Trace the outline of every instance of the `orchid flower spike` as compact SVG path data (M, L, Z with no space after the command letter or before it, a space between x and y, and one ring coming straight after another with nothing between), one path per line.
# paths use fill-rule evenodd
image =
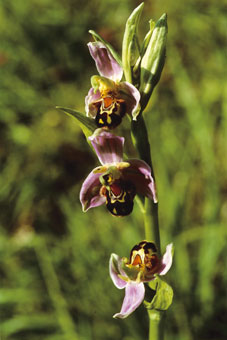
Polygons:
M131 213L133 209L133 201L136 194L140 194L151 199L156 203L157 201L155 186L150 167L144 161L136 159L130 159L126 161L123 161L123 150L124 138L122 137L116 136L109 132L102 129L97 129L93 135L89 139L99 159L101 166L94 168L85 180L80 191L80 199L84 212L91 208L106 204L107 209L115 216L125 216Z
M121 311L113 316L115 318L125 318L135 311L144 300L145 292L144 282L148 282L155 279L159 275L165 275L169 270L172 264L172 252L173 245L171 244L167 245L165 254L160 259L157 254L157 248L153 242L142 241L131 249L130 259L122 258L115 254L111 254L109 266L110 276L115 286L119 289L125 288L125 295L121 309Z
M132 116L133 120L135 120L140 110L140 93L133 85L128 82L120 82L123 75L123 70L106 46L101 42L88 42L88 48L93 59L95 60L96 66L100 76L96 75L91 78L92 87L89 91L85 99L85 107L87 116L95 119L96 123L98 127L106 127L110 129L114 128L120 124L125 114L127 113Z

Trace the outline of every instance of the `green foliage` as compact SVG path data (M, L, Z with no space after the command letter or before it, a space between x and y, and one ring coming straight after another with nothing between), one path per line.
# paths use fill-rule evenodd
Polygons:
M78 124L79 124L84 134L87 138L93 134L93 133L96 129L96 125L93 119L75 110L67 108L62 108L64 107L57 106L56 108L61 110L66 113L70 116L76 119Z
M78 196L83 179L98 163L88 145L77 122L55 109L56 105L73 108L84 114L84 99L90 87L90 77L97 72L85 44L90 40L89 29L94 30L120 52L125 22L139 1L77 1L43 0L19 1L7 0L0 3L0 95L0 224L0 340L37 340L89 339L110 340L114 339L131 340L146 339L149 335L143 305L126 320L113 320L112 315L119 311L124 293L114 287L108 275L108 261L111 253L129 257L130 248L144 238L141 212L136 204L132 215L124 218L114 218L102 207L82 213ZM225 52L226 19L223 0L218 2L199 0L179 1L146 1L139 27L142 40L148 30L147 23L151 18L156 21L164 11L168 16L167 57L161 79L153 94L144 116L148 128L158 191L162 249L172 241L175 248L174 262L167 279L175 291L173 302L166 315L167 340L226 340L226 287L227 283L226 262L227 219L225 198L227 178L226 147L227 109L224 99L226 95ZM118 132L127 136L127 119ZM131 145L126 142L127 154L135 156Z
M163 279L157 278L155 281L155 285L154 290L155 288L156 292L152 300L149 302L145 300L144 302L147 309L154 310L162 311L166 310L171 306L173 299L173 290L171 286L167 284Z

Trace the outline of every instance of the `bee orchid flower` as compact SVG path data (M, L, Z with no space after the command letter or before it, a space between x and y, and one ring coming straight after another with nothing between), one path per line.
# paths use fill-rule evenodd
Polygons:
M140 103L140 92L133 85L128 82L121 82L123 74L123 69L114 58L106 46L101 42L88 42L88 46L91 56L95 61L97 69L100 75L96 75L91 78L92 87L89 91L85 99L85 107L87 116L95 119L96 123L98 127L106 127L110 129L114 128L120 124L125 114L130 114L135 121L140 109L139 101Z
M97 129L93 135L89 139L100 161L101 165L92 170L91 172L85 180L80 191L80 199L84 212L91 208L106 204L107 209L115 216L124 216L130 214L133 209L133 201L136 194L139 194L152 199L156 204L157 200L155 186L150 167L144 161L136 159L130 159L126 161L123 161L123 152L124 138L122 137L116 136L109 132L102 129Z
M131 249L130 259L124 258L120 258L117 254L112 254L110 258L109 268L110 276L115 286L119 289L125 288L125 295L121 309L121 311L113 316L115 318L125 318L135 311L144 300L145 292L144 283L154 280L159 275L165 275L169 270L172 264L172 244L167 245L165 254L160 259L157 254L157 248L153 242L142 241Z

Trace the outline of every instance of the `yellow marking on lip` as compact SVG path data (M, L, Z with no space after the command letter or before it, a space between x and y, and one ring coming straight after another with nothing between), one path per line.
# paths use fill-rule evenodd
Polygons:
M113 180L111 175L109 175L107 181L109 183L113 182L111 181Z
M107 123L110 124L112 123L112 119L111 119L110 115L107 115Z
M116 200L118 200L118 202L122 203L126 202L125 197L126 197L126 193L125 191L121 199L120 198Z

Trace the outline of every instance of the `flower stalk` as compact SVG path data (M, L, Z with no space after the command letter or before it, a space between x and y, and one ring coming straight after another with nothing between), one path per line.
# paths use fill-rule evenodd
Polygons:
M144 220L145 239L132 248L129 259L113 253L110 258L109 267L110 276L115 286L119 289L125 289L125 295L120 312L112 317L123 319L127 317L137 309L143 301L148 312L149 320L149 340L163 340L164 332L164 311L168 309L172 302L173 296L173 290L161 277L167 273L172 265L173 251L173 244L167 245L165 253L161 255L160 235L154 170L152 162L148 131L143 116L143 112L147 105L152 93L160 78L165 60L167 29L167 15L163 14L156 24L150 19L149 29L140 48L137 30L144 3L141 3L131 14L126 24L122 48L122 62L112 46L95 32L90 31L95 41L88 43L89 52L95 62L98 74L91 77L91 86L85 99L85 108L86 116L74 110L58 107L67 113L76 118L99 159L100 165L93 169L85 179L81 187L80 196L83 211L105 204L108 211L115 217L123 217L129 215L133 209L134 199L138 199ZM123 149L125 138L115 135L111 131L119 126L127 114L131 120L131 137L140 159L124 159L125 155Z
M146 125L141 112L139 116L136 121L132 121L131 129L132 139L141 159L145 161L149 165L151 169L151 173L155 182L155 178L150 149L150 145ZM160 234L159 230L158 209L158 203L154 203L149 200L145 198L144 205L144 214L145 236L146 240L153 240L158 248L158 252L160 255Z
M150 199L145 198L144 205L144 216L145 238L148 240L153 240L157 246L157 251L160 256L160 233L159 229L158 208L158 203L153 203ZM155 178L154 173L150 151L150 147L148 137L146 126L142 117L140 117L137 121L133 121L132 126L132 131L134 143L136 147L141 159L145 160L150 165L153 178ZM148 310L149 322L149 340L163 340L164 336L164 329L163 324L164 320L163 316L164 312L161 312L154 309ZM137 127L138 123L141 126Z
M132 139L141 159L146 161L150 165L152 177L153 177L155 181L154 169L153 168L150 147L146 125L141 112L139 117L136 121L132 121L131 131L132 135ZM148 240L153 240L157 247L157 251L160 257L161 250L160 239L159 223L158 214L158 203L154 203L146 198L145 197L144 204L144 216L145 238ZM149 322L149 340L163 340L164 335L163 316L164 312L161 312L154 309L148 310Z
M138 152L139 156L142 160L146 161L149 165L151 169L151 173L155 182L155 176L151 156L149 139L146 125L141 111L136 121L132 120L131 129L131 133L133 142ZM144 201L144 205L143 214L144 218L145 238L148 240L153 240L157 247L157 252L160 257L161 252L160 235L159 227L158 210L158 203L155 203L145 197ZM164 318L163 316L164 312L153 309L148 309L149 323L149 340L163 340L164 336ZM153 282L149 282L148 287L153 286Z

